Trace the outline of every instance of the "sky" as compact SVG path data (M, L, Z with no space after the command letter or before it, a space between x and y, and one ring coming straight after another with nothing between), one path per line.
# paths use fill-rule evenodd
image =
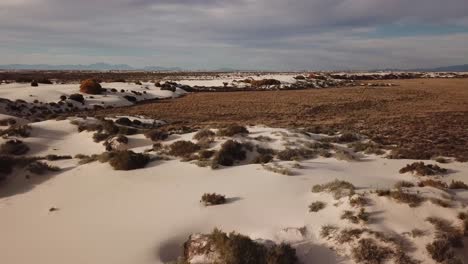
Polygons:
M468 64L468 0L0 0L0 64L89 64L99 62L115 64L128 64L136 67L153 66L180 67L186 69L210 69L225 68L271 70L356 70L394 68L411 69L463 64Z

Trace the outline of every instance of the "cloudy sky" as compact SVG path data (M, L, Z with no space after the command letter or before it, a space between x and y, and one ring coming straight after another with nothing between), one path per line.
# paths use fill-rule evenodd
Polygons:
M223 67L247 69L295 70L306 69L350 69L430 67L468 63L468 0L137 0L0 0L0 64L20 63L25 64L87 64L101 62L132 65L137 67L149 65L182 67L188 69L213 69Z

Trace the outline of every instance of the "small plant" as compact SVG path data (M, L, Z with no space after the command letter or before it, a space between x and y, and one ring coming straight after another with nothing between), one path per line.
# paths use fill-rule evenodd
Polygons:
M395 183L394 187L398 189L403 188L411 188L415 186L412 182L406 181L397 181L399 182Z
M230 140L228 140L221 145L221 149L215 154L213 165L214 163L214 166L220 165L225 166L230 166L234 165L234 162L244 160L246 157L246 153L243 149L243 145L240 143L236 141Z
M14 136L26 138L29 137L32 129L31 126L27 125L14 125L4 130L0 130L0 136L7 136L9 137Z
M349 197L349 201L351 206L356 207L362 207L368 205L369 201L364 195L356 195L352 197Z
M393 250L391 248L379 245L374 239L368 238L363 238L358 241L358 246L352 249L352 256L355 262L357 263L370 264L374 264L383 263L394 254Z
M58 167L49 165L49 164L42 162L37 161L33 161L26 166L26 170L32 173L36 174L41 175L48 171L58 171L61 169Z
M336 150L335 154L334 155L337 160L351 161L355 161L359 159L354 155L354 154L349 151L345 150Z
M465 183L461 181L455 181L453 179L449 186L449 189L461 189L468 190L468 185Z
M149 131L144 134L146 138L148 138L152 140L153 141L161 141L167 139L169 135L168 134L168 133L159 129L155 129Z
M142 168L146 166L149 163L150 159L148 155L139 153L136 153L132 151L124 150L126 151L120 151L113 153L112 157L109 160L109 164L116 170L132 170Z
M29 147L20 140L19 140L13 139L15 140L9 140L4 143L0 146L0 154L3 155L22 155L26 154L29 150Z
M320 232L320 236L323 238L328 238L334 233L338 230L338 227L333 225L323 225Z
M97 95L97 94L101 94L103 91L103 90L100 84L95 80L91 79L87 79L87 80L82 81L80 85L80 91L81 93Z
M415 162L411 164L409 164L403 168L398 171L402 174L408 172L410 172L419 176L430 176L440 174L447 173L447 169L442 168L437 165L429 164L424 164L424 162Z
M198 140L198 141L207 138L213 138L215 135L216 134L212 131L208 129L201 129L203 130L199 130L193 137L193 139Z
M325 208L326 205L327 204L321 201L316 201L309 205L309 212L317 212Z
M37 81L32 81L31 84L32 87L38 87L39 86Z
M410 193L402 190L403 189L398 189L390 192L390 197L395 200L399 202L408 204L411 207L416 207L420 205L425 199L417 194Z
M355 186L350 183L345 181L335 180L333 181L325 184L319 185L314 185L311 191L315 193L320 192L328 192L332 193L335 199L340 199L340 198L352 195L355 193Z
M84 104L85 100L83 96L84 95L78 94L71 94L69 97L70 100L78 102Z
M278 159L285 161L289 161L305 159L310 159L315 157L317 153L309 149L304 148L296 149L292 149L288 148L279 152L278 153L277 155Z
M226 197L223 195L218 194L214 193L206 193L204 194L203 194L200 202L201 202L206 206L218 205L226 203Z
M341 231L336 238L336 241L340 244L347 243L352 241L355 239L359 239L362 234L366 231L366 229L354 228L346 228L342 230Z
M169 154L173 156L182 157L186 158L193 154L194 153L200 150L200 147L196 144L190 141L177 141L175 142L169 146Z
M445 208L449 208L452 207L452 204L448 201L436 198L430 198L429 201L430 201L434 204L438 205Z
M229 137L230 137L234 136L238 134L248 134L249 132L246 127L234 124L229 126L228 127L219 129L217 133L218 136Z
M427 186L443 190L446 190L448 187L449 186L445 183L444 182L430 179L428 180L424 180L419 182L418 185L420 187L427 187Z
M288 168L286 168L278 164L266 165L268 164L263 164L262 167L266 170L279 174L285 175L288 176L292 176L293 174L293 172Z

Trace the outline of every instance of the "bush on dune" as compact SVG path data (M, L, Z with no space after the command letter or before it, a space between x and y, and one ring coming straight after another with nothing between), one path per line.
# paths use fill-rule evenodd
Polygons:
M179 141L175 142L169 146L169 154L173 156L182 157L186 158L187 157L200 150L200 147L196 144L190 141Z
M424 164L424 162L416 162L407 165L399 171L402 174L407 172L411 172L419 176L430 176L440 174L447 173L447 169L442 168L437 165L429 164Z
M214 193L204 193L202 197L200 202L201 202L206 206L218 205L226 203L226 197L223 195L218 194Z
M242 144L236 141L230 140L228 140L222 144L221 148L216 154L214 158L213 166L221 165L224 166L233 166L236 161L240 161L245 159L246 157L246 153L244 149Z
M144 154L138 153L136 153L132 151L124 150L126 151L122 151L114 152L111 156L109 160L109 164L116 170L132 170L142 168L146 166L149 162L150 160L149 156Z
M209 138L213 138L215 135L216 134L212 131L208 129L201 129L203 130L199 130L193 137L193 139L198 140L198 141L204 139Z
M0 146L0 154L3 155L21 155L25 154L29 151L29 147L20 140L19 140L13 139L15 140L9 140L4 143Z
M31 126L27 125L14 125L4 130L0 130L0 136L14 136L26 138L29 137L32 129Z
M103 91L103 90L100 84L95 80L91 79L87 79L87 80L82 81L80 85L80 91L81 93L97 95L97 94L101 94Z
M49 165L49 164L43 162L35 161L33 162L32 162L26 166L26 170L32 173L36 174L41 175L47 172L48 171L58 171L61 169L58 167Z
M217 133L218 136L231 137L238 134L249 134L249 132L246 127L234 124L229 126L228 127L219 129Z
M167 139L169 136L170 135L166 132L159 129L154 129L149 131L144 134L146 138L150 139L153 141L159 141Z

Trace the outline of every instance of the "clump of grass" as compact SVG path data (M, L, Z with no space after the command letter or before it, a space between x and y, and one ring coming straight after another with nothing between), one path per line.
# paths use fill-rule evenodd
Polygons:
M409 205L411 207L418 207L421 203L425 201L425 199L419 195L407 192L401 189L397 189L397 190L390 191L390 192L389 196L393 199L401 203L405 203Z
M345 210L341 216L341 219L345 219L351 222L352 223L357 224L360 222L364 222L364 223L368 222L369 218L369 216L368 212L366 212L364 208L361 208L358 214L356 215L353 211Z
M203 194L200 202L204 204L206 206L218 205L226 203L226 197L223 195L218 194L214 193L206 193L204 194Z
M186 158L198 151L200 150L200 146L197 145L190 141L176 141L169 146L169 154L173 156L181 157Z
M425 220L434 225L436 231L435 234L435 239L433 242L426 245L426 249L433 259L438 262L442 262L454 259L456 259L454 248L459 248L463 247L463 231L455 227L448 221L444 219L436 217L430 217Z
M334 233L338 230L338 227L333 225L323 225L320 232L320 236L323 238L327 238L327 239Z
M446 190L448 187L449 186L445 183L444 182L430 179L426 180L424 180L419 182L418 185L420 187L431 187L443 190Z
M359 159L352 153L346 150L336 150L334 156L337 160L351 161L355 161Z
M378 244L374 239L370 238L363 238L358 241L358 245L352 249L352 254L353 260L357 263L370 264L374 264L383 263L393 255L394 253L392 249Z
M402 174L408 172L410 172L419 176L430 176L440 174L447 173L447 169L439 167L438 165L428 164L427 165L422 162L415 162L411 164L409 164L403 168L398 171Z
M354 185L350 183L345 181L341 181L337 179L333 181L325 184L319 185L314 185L312 188L312 192L316 193L321 192L327 192L332 193L335 199L340 199L340 198L352 195L355 193L355 187Z
M9 140L4 143L0 145L0 154L3 155L23 155L27 153L30 149L27 145L20 140L14 139L13 140Z
M382 146L379 144L370 141L368 142L357 142L349 144L348 147L349 148L353 149L354 152L362 152L366 154L369 154L382 155L386 152L382 150Z
M37 161L33 161L26 166L26 170L32 173L36 174L41 175L48 171L60 171L60 168L55 166L52 166L44 162Z
M452 207L452 204L448 201L437 198L431 198L428 200L432 202L432 203L445 208L449 208Z
M448 187L450 189L461 189L468 190L468 185L465 183L461 181L457 181L453 180L452 181Z
M314 158L316 156L316 152L309 149L304 148L300 148L294 149L287 148L287 149L280 151L277 155L278 159L285 161L308 159Z
M109 160L109 164L116 170L132 170L142 168L146 166L149 163L150 159L148 155L134 152L132 151L126 150L124 151L120 151L114 152L110 155Z
M351 206L356 207L361 207L365 206L369 204L369 200L363 195L354 195L353 197L349 197L349 202Z
M233 166L236 161L241 161L245 159L246 157L246 153L242 144L236 141L232 140L228 140L222 144L220 150L216 153L213 161L213 165L215 168L219 165L226 166Z
M212 131L208 129L201 129L203 130L199 130L193 137L193 139L197 140L201 140L207 138L213 138L215 135L216 134Z
M309 212L317 212L325 208L326 207L326 203L321 201L317 201L312 203L309 205Z
M292 176L294 173L288 168L286 168L278 164L274 164L270 165L263 164L262 167L266 170L279 174L285 175L288 176Z
M415 186L412 182L406 181L397 181L399 182L395 183L394 187L398 189L403 188L411 188Z
M350 242L355 239L359 239L364 232L366 231L365 229L355 228L346 228L342 230L341 231L336 238L336 241L340 244L346 243Z
M240 125L234 124L232 124L227 127L219 129L217 133L217 136L227 137L231 137L240 134L249 134L249 132L246 127Z

